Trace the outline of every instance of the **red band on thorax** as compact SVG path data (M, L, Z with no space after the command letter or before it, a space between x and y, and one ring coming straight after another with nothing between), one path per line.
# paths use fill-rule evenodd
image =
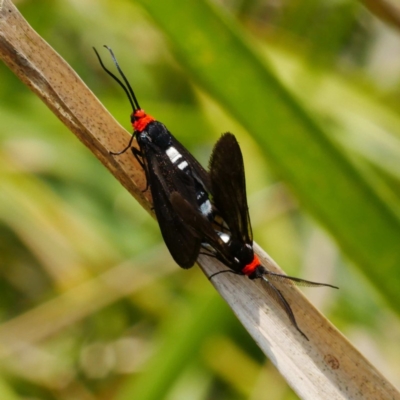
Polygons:
M252 274L256 269L256 268L260 266L260 262L257 256L255 254L254 257L251 263L247 264L242 270L242 273L248 276Z
M147 126L150 122L155 121L155 119L151 116L147 114L142 110L139 110L135 111L134 116L136 119L132 124L133 127L135 131L142 132Z

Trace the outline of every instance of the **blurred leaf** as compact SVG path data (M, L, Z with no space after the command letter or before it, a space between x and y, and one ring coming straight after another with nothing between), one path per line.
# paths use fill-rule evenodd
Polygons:
M128 381L126 386L120 392L118 399L123 400L135 399L148 400L157 400L165 397L180 374L192 361L196 359L204 343L210 335L221 329L225 322L223 315L226 306L215 293L211 292L206 298L204 295L193 297L187 300L192 301L190 310L186 307L182 307L180 312L165 319L165 328L161 330L162 344L157 350L157 354L146 367L147 373L138 378Z
M19 400L20 398L11 388L4 380L0 379L0 398L4 400Z

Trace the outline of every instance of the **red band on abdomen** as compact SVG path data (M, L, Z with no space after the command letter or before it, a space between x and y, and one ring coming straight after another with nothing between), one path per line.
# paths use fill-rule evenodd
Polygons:
M260 262L257 256L255 254L254 257L251 263L247 264L242 270L242 273L248 276L252 274L256 269L256 268L260 266Z

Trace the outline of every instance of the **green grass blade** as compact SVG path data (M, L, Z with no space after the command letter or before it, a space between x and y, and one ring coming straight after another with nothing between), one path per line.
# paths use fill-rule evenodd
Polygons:
M167 35L181 63L193 77L198 82L253 135L263 149L270 164L286 182L307 210L329 230L348 257L355 261L396 310L400 312L400 276L398 272L400 263L400 223L398 217L383 196L353 164L344 151L336 145L306 111L303 105L286 90L269 67L261 58L238 27L207 2L192 0L181 1L173 0L161 2L154 0L139 0Z

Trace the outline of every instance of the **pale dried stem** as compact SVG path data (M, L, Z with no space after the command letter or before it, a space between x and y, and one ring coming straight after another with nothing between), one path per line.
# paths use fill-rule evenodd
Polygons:
M400 31L400 5L398 1L394 0L361 0L364 4L369 10L372 13L378 18L382 20L382 21Z

